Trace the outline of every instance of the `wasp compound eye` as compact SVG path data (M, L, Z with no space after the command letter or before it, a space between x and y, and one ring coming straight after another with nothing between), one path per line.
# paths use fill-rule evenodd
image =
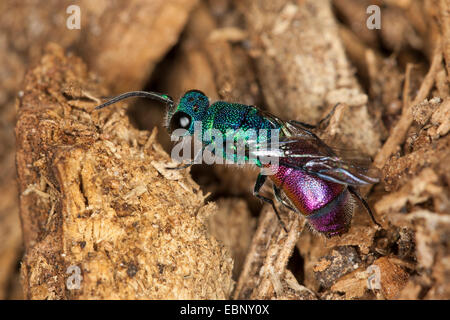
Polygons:
M173 116L170 122L170 131L174 131L174 130L182 128L183 129L189 129L189 128L191 124L192 120L191 116L186 113L179 111L178 110Z

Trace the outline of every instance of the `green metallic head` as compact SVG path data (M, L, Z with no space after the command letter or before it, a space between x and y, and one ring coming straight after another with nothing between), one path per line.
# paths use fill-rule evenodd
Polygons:
M194 133L194 122L203 120L209 107L209 100L207 96L202 92L197 90L190 90L185 93L180 100L178 105L168 112L166 121L166 125L170 133L177 129L184 129L188 130L191 135Z
M194 132L194 122L203 121L204 118L209 107L209 99L205 94L198 90L191 90L186 92L180 100L179 104L175 106L171 97L167 95L154 92L138 91L134 91L125 93L113 98L110 100L96 107L95 109L100 109L127 98L136 97L141 97L159 101L165 103L167 107L167 113L166 126L171 134L175 129L184 129L188 130L188 134L192 135Z

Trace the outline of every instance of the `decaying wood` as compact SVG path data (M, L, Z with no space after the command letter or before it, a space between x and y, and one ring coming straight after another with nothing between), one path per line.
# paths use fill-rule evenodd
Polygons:
M438 45L429 71L423 82L419 91L410 105L404 106L401 118L393 129L388 139L378 153L374 160L374 165L379 168L382 168L388 159L396 150L399 145L404 141L407 131L411 125L413 120L412 111L412 106L416 105L424 100L428 95L434 83L436 74L439 69L442 62L442 53L440 45Z
M155 140L155 135L133 129L126 119L124 110L117 106L100 112L93 110L97 102L87 97L70 96L70 92L89 92L93 97L105 92L89 79L86 67L77 57L66 57L60 47L50 46L39 65L27 74L24 85L24 93L18 104L19 112L16 130L17 142L17 161L19 181L21 214L26 251L22 266L22 282L27 298L38 299L90 298L151 299L183 298L216 299L228 298L233 286L231 274L233 264L228 252L208 233L205 224L206 217L216 210L213 204L205 205L203 194L189 176L180 172L166 171L165 166L171 161ZM78 289L68 285L75 271L71 268L78 268L82 278Z
M210 99L210 103L221 100L260 106L260 92L252 66L251 61L241 46L232 44L229 37L222 36L224 31L220 22L216 21L209 11L206 4L201 4L194 11L187 25L184 36L180 42L180 48L176 51L175 58L171 63L170 70L164 73L159 85L163 91L170 92L174 97L178 98L189 89L197 89L203 91ZM233 166L214 166L213 172L222 179L220 183L209 183L207 190L219 194L224 193L234 196L246 195L250 201L256 202L251 193L258 171L231 165ZM156 112L163 116L161 111L145 111L144 107L140 106L145 114L152 114L152 120ZM160 117L150 123L145 123L144 126L155 125Z
M293 119L316 124L336 103L345 103L351 107L346 110L338 129L328 138L335 138L339 134L339 143L354 148L373 156L380 145L380 138L368 113L367 104L367 96L361 90L354 75L354 71L346 58L343 46L338 36L338 29L329 1L306 1L296 4L286 1L261 1L239 2L246 18L260 82L269 110L285 119Z
M32 1L20 3L9 0L0 2L1 12L7 12L0 20L0 134L0 298L20 298L18 264L26 299L111 298L372 299L449 299L450 161L450 86L449 5L447 0L313 0L201 1L195 0L94 2L87 0L77 2L81 9L81 30L66 29L66 8L74 2L51 0L43 7ZM286 120L294 119L314 124L337 103L341 103L327 124L315 132L328 143L342 149L355 149L374 158L382 173L380 183L361 190L383 228L374 225L362 206L356 206L349 233L328 239L303 226L304 219L276 204L289 231L286 235L270 206L263 206L251 193L257 172L231 166L197 166L183 171L168 171L170 139L162 125L165 111L160 104L139 100L127 113L122 103L94 113L93 108L102 98L125 90L158 90L178 99L187 89L202 89L214 103L218 99L258 106ZM366 28L368 4L381 7L381 30ZM74 270L66 273L70 266L81 268L80 289L72 289ZM18 181L14 171L14 129L16 119ZM18 212L19 198L25 253L23 260ZM130 122L145 130L158 126L151 133L134 129ZM271 188L264 188L261 193L271 196ZM207 199L218 199L216 204L204 204ZM52 45L44 52L49 40L65 49ZM75 55L87 62L87 68ZM374 269L381 273L374 279Z
M96 2L88 1L82 2L81 9L87 11L86 15L92 15L99 18L92 21L89 17L85 18L87 30L82 34L86 36L85 42L81 45L82 51L82 56L87 58L88 65L105 79L106 84L115 92L127 91L142 87L156 65L164 55L177 41L180 33L186 22L193 7L197 4L197 0L164 0L150 1L140 0L131 2L127 1L119 2L115 4L106 2L104 7L100 9ZM94 23L97 19L101 21L101 25Z
M446 64L447 74L449 78L450 76L450 5L448 1L444 0L439 0L439 11L440 25L442 29L443 49L443 53L445 58ZM447 79L450 83L450 78Z
M17 265L20 260L22 251L22 237L20 227L18 198L17 193L17 186L15 170L14 154L14 125L15 111L12 105L2 106L3 103L10 103L6 95L2 97L2 93L6 93L7 90L12 88L0 89L0 100L6 99L2 102L0 101L0 191L1 198L0 205L0 299L12 298L12 294L10 291L14 286L13 280L17 277ZM0 84L7 82L14 82L11 78L9 81L4 81L0 80ZM11 64L15 64L15 60L11 60ZM14 56L8 52L7 56ZM4 64L5 62L0 61L0 65ZM21 296L13 296L17 299Z
M0 298L2 300L8 298L8 287L12 285L21 247L21 237L20 222L18 216L17 191L15 185L7 187L4 185L0 188L0 192L2 195L2 200L0 203L0 210L1 214L0 219L1 224L0 227Z
M281 226L271 207L267 206L263 210L259 220L258 227L253 238L245 263L233 295L235 299L267 299L272 297L276 297L282 299L287 297L299 299L316 299L315 294L310 290L298 284L298 282L286 268L287 262L296 243L299 235L299 219L294 215L290 215L290 221L287 235Z
M228 198L224 199L220 199L216 202L218 209L217 213L211 216L208 221L208 230L215 238L223 243L230 251L234 262L233 273L233 278L236 280L241 272L244 261L247 255L254 231L255 225L255 218L252 217L244 200L237 198Z
M447 242L448 231L450 227L450 220L447 215L438 214L427 210L418 210L408 215L395 214L392 219L394 223L398 225L413 224L415 231L416 251L418 262L417 270L421 273L410 278L398 297L402 299L416 299L420 298L431 299L446 299L449 294L449 277L445 270L448 270L450 262L448 258L449 252L447 247L443 244ZM418 288L425 288L429 289L421 292Z
M0 232L5 238L0 247L0 297L9 296L4 290L15 289L11 282L22 254L20 229L18 216L19 208L14 158L15 149L14 138L15 112L14 103L20 89L23 78L28 66L39 60L47 43L53 41L80 54L105 81L109 88L117 92L142 86L156 64L175 43L192 9L197 4L196 0L112 2L72 1L49 0L42 5L35 1L26 1L20 2L7 0L0 3L0 10L3 14L0 20L0 68L2 75L0 79L0 160L0 188L2 196L2 204L0 208ZM70 29L65 26L69 15L65 10L71 5L79 5L81 14L80 29ZM158 45L149 45L153 40ZM20 297L13 292L14 297Z
M366 55L369 47L365 45L355 33L349 28L344 25L340 24L339 26L339 36L345 48L347 54L352 63L357 69L361 77L367 81L369 77L369 68L367 68L371 65L367 63Z
M96 3L88 0L77 2L81 15L79 29L70 29L65 25L69 15L66 10L70 5L74 5L73 1L49 0L44 7L32 2L18 3L14 1L2 1L1 8L3 12L7 12L0 23L6 40L5 46L11 46L8 50L16 54L15 59L21 62L5 67L12 71L22 73L18 79L22 78L25 69L23 64L39 58L46 43L53 40L65 48L72 48L88 62L89 67L104 79L106 85L115 93L137 88L142 86L155 66L169 49L176 43L192 9L197 4L197 0L185 0L125 1ZM17 71L12 68L17 65L21 66ZM17 83L13 88L17 91Z
M366 27L367 15L366 10L368 6L374 4L379 4L369 0L333 0L332 2L337 11L351 31L353 32L358 40L372 47L378 47L378 33L371 30Z

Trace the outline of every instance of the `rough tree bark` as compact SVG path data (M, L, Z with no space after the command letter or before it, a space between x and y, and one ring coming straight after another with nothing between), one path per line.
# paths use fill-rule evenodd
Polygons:
M0 209L0 233L4 238L0 246L0 298L12 294L15 299L21 297L15 293L20 291L14 272L22 254L22 244L18 214L19 209L14 159L15 100L25 73L28 67L39 60L47 43L52 40L65 48L69 48L78 54L103 78L105 85L116 92L141 87L147 79L154 67L177 40L192 9L196 4L197 0L143 1L120 1L116 2L104 1L90 1L48 0L44 5L39 1L24 1L20 2L7 0L0 3L0 10L3 14L0 20L0 106L0 188L3 200ZM75 4L80 7L81 29L68 29L65 24L69 16L65 9ZM151 45L152 41L158 45Z
M20 208L26 251L21 270L23 287L27 298L38 299L112 299L224 299L229 297L233 286L231 274L233 264L229 254L207 231L204 219L216 210L213 204L205 205L203 194L187 174L165 170L170 159L155 140L156 133L134 130L128 122L123 109L115 107L99 112L92 110L98 102L93 98L105 92L88 72L86 67L76 56L66 57L60 47L51 45L37 67L26 75L22 96L18 104L19 114L16 128L17 146L17 164L20 194ZM82 277L79 289L72 289L67 283L74 283L78 269Z

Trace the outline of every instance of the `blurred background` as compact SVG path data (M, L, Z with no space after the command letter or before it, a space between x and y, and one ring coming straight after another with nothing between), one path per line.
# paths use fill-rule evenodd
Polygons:
M411 212L418 206L439 214L449 214L449 142L445 130L436 138L421 134L434 109L426 103L424 119L417 114L403 142L385 157L378 155L408 105L418 92L435 56L437 48L441 47L442 64L433 74L434 90L425 97L447 99L450 46L449 2L444 0L322 0L318 1L306 0L142 0L128 1L2 0L0 6L0 299L23 299L19 273L23 250L15 164L15 139L16 103L26 71L38 62L50 41L56 43L72 54L80 56L107 87L111 95L131 90L147 89L167 93L176 99L189 89L201 89L214 101L218 99L255 105L285 118L315 123L337 102L363 107L343 116L344 120L329 134L331 140L339 138L343 145L350 146L376 159L383 170L383 182L373 190L370 199L373 204L389 193L403 190L407 201L396 211ZM367 247L399 260L408 280L396 289L397 294L407 285L402 297L418 298L449 298L449 246L450 232L447 224L436 239L429 240L425 231L417 238L417 230L426 228L425 221L423 227L412 227L406 231L396 225L386 234L376 234ZM205 191L212 193L211 199L226 207L230 201L237 203L250 213L244 222L252 233L262 205L250 194L255 173L250 171L239 173L233 168L198 167L192 169L193 177ZM128 114L139 129L147 130L159 126L158 141L170 151L170 140L163 127L164 110L154 103L138 100L129 108ZM323 239L312 245L310 236L305 236L295 252L289 266L299 282L315 289L320 286L309 275L312 266L305 264L305 259L325 254L314 251ZM438 178L431 183L440 189L439 194L425 191L419 195L407 188L408 181L420 174L425 167L431 168ZM417 241L436 244L432 251L424 253L439 257L430 264L421 264L420 251L416 250ZM250 235L235 253L237 279L250 239ZM417 151L422 155L437 149L439 153L428 155L426 160L407 157ZM378 214L382 216L389 211L380 205ZM398 161L387 160L393 153ZM417 276L426 269L427 277ZM423 199L414 202L412 194Z

